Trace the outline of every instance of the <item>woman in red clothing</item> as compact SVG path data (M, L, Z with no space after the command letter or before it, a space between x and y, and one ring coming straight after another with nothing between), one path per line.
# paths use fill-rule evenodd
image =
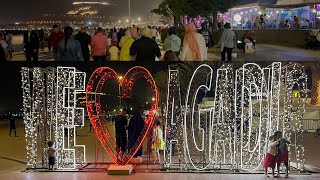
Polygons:
M274 171L276 163L277 147L277 146L279 143L279 141L276 136L272 136L268 139L270 140L269 146L263 166L265 171L265 176L268 177L269 177L268 173L268 169L269 167L272 168L272 174L275 178Z

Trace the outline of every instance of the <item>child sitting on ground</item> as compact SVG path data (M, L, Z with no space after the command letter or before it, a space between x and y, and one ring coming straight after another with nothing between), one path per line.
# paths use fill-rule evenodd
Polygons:
M54 143L51 141L48 142L48 148L49 146L48 150L49 164L49 170L53 170L53 168L56 162L56 156L55 158L56 150L54 147Z
M111 44L112 45L110 49L109 50L110 56L110 60L113 61L118 61L119 59L119 50L117 46L117 42L116 41L112 41Z
M277 147L277 146L279 143L279 141L276 136L272 136L268 139L270 140L269 146L263 166L265 171L265 176L267 177L271 177L268 174L268 169L269 167L272 168L272 174L275 178L274 171L276 163Z

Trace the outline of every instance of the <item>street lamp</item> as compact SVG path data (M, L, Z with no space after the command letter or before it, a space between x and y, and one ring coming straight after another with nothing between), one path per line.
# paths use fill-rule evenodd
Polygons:
M129 13L128 16L129 14L129 19L131 19L131 0L128 0L128 7ZM128 22L128 21L127 20L127 22Z

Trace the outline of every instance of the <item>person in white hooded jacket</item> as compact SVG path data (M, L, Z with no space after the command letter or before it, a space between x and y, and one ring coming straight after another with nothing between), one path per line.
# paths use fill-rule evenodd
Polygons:
M169 35L165 40L163 46L164 51L171 50L175 53L178 58L180 54L181 40L176 34L177 34L177 31L175 27L171 27L169 30Z

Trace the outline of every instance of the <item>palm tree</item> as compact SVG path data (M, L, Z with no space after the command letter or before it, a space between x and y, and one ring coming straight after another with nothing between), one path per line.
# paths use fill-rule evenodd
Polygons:
M312 80L311 97L311 104L314 105L320 105L320 61L315 61L306 64L309 69L310 67L310 69L312 73Z

